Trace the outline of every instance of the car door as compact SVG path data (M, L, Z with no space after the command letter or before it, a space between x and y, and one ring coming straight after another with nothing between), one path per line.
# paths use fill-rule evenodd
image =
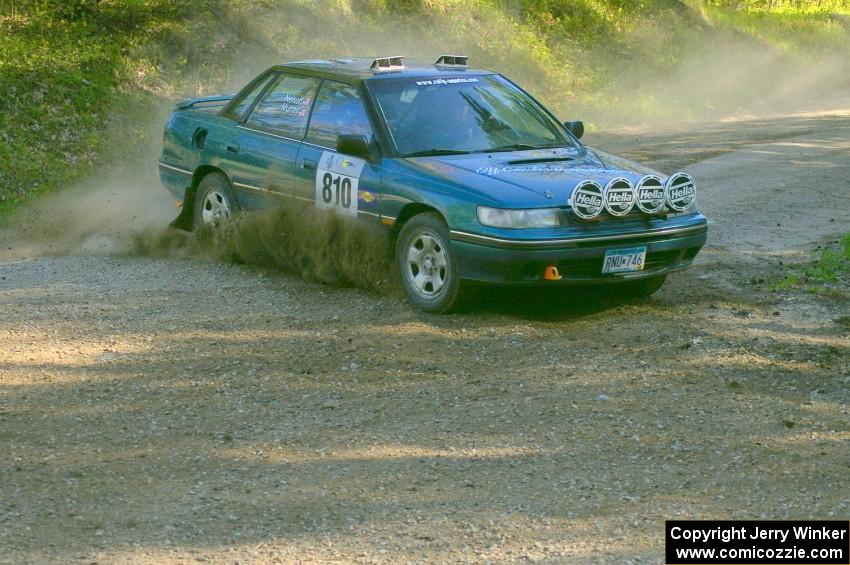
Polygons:
M206 140L206 146L211 155L210 163L221 168L231 179L244 178L246 166L244 162L244 155L240 153L240 140L241 130L237 129L238 124L242 124L258 99L270 85L275 82L279 76L279 72L272 71L260 76L246 86L222 112L222 116L230 121L227 126L219 129L215 135L210 135ZM235 195L240 206L247 209L255 208L259 203L254 200L260 200L260 195L252 190L247 192L234 185Z
M364 159L336 152L337 135L362 135L373 141L373 130L361 94L354 85L326 79L322 84L314 104L306 137L300 148L296 162L294 195L298 198L311 202L320 209L332 209L349 217L379 220L380 165Z
M317 78L285 73L279 73L261 95L242 123L237 125L237 146L228 148L233 165L230 172L234 188L242 194L241 200L249 202L248 209L262 206L268 196L279 197L289 197L293 196L295 162L300 144L304 137L310 110L321 80Z

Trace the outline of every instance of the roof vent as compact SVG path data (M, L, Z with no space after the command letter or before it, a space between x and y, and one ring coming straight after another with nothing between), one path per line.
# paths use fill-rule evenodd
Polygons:
M393 56L391 57L385 57L377 58L371 63L370 69L374 72L380 72L404 70L404 66L403 57L399 56Z
M467 67L468 63L468 56L462 55L444 55L439 57L435 63L435 65L439 66L454 67Z

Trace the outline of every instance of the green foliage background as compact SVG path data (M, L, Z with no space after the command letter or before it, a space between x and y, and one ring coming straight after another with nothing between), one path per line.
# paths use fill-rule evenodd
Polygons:
M220 91L233 91L267 65L294 58L397 53L429 59L446 52L468 53L476 65L498 69L526 87L566 118L584 118L592 127L693 118L776 103L779 91L794 105L807 96L815 97L848 84L842 61L850 54L850 22L847 1L716 0L709 2L665 0L111 0L0 0L0 215L25 197L76 181L92 172L98 163L114 159L149 158L169 106L177 98ZM820 64L825 71L800 80Z

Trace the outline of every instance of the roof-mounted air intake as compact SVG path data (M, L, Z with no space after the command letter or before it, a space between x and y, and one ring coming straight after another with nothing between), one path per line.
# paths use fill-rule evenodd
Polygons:
M468 56L462 55L444 55L439 57L435 64L436 66L451 67L467 67L468 63Z
M370 69L374 72L398 71L404 69L403 57L399 56L394 56L390 57L383 57L377 58L371 63Z

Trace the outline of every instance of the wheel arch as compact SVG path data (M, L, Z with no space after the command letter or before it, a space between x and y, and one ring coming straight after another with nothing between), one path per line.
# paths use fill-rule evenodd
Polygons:
M394 243L405 223L415 216L424 213L431 212L436 213L443 222L448 225L444 214L439 210L431 205L420 203L411 203L404 206L401 210L393 225L392 233L393 243Z
M188 231L193 230L194 220L194 208L195 194L200 183L208 174L220 173L231 183L230 177L224 171L217 167L210 165L201 165L195 169L190 185L186 188L182 208L180 214L171 224L172 227Z
M228 175L221 169L212 165L202 165L194 170L191 185L188 187L186 196L184 200L184 206L189 205L190 209L194 204L194 198L198 187L203 178L210 174L219 173L223 175L232 186L232 183Z
M461 284L456 257L453 251L449 227L445 215L436 207L422 203L413 203L403 207L393 228L393 249L394 261L400 272L401 281L408 298L414 305L427 312L442 313L452 310L461 299ZM422 265L418 259L413 259L420 271L424 268L436 269L431 273L431 289L415 284L416 274L411 271L409 266L410 260L404 260L407 251L398 248L403 245L414 244L415 238L422 236L409 221L425 215L420 225L425 227L431 236L440 239L439 244L449 256L445 256L444 269L433 263ZM433 278L438 272L445 270L445 276L440 277L444 282L439 289L435 287ZM416 285L420 287L425 294L415 289ZM434 253L442 253L438 248Z

